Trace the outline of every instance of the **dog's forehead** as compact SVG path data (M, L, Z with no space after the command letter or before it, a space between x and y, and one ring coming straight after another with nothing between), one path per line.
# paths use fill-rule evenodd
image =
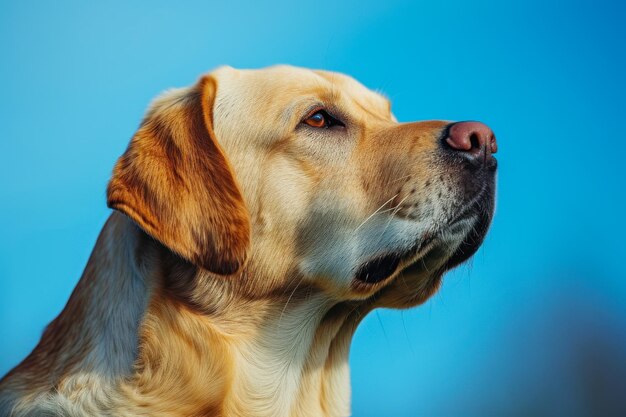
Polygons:
M330 83L331 89L338 88L344 93L362 104L366 105L370 108L378 110L383 114L387 114L390 112L391 104L389 100L385 96L378 92L372 91L350 76L342 73L322 70L315 70L312 72L325 79Z
M391 104L388 99L381 94L371 90L350 76L341 73L322 70L315 70L285 65L280 65L261 69L243 70L236 69L229 67L223 67L215 71L214 75L218 78L218 83L228 90L228 94L233 94L241 97L247 94L256 97L263 97L268 100L309 95L315 95L329 100L346 99L379 114L384 117L390 115Z

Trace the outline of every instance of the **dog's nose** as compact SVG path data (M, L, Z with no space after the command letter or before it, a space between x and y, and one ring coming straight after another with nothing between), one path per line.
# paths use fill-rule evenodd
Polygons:
M481 158L486 159L489 155L497 152L497 145L495 136L491 129L484 124L479 122L468 121L454 123L448 126L445 141L451 149L470 154L473 158L477 159Z

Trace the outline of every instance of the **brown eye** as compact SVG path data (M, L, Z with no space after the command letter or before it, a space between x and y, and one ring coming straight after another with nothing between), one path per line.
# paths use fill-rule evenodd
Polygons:
M318 128L326 127L327 121L325 116L322 111L318 111L304 120L304 122L310 126Z
M329 114L326 110L320 109L311 114L304 119L303 123L315 128L330 128L336 126L346 127L343 123L334 117Z

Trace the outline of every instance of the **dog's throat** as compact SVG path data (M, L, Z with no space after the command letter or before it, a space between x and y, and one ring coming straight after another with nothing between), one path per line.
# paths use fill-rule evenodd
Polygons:
M362 282L371 284L379 282L391 276L397 270L401 257L395 254L390 255L386 255L372 260L365 263L360 267L355 276L356 279Z

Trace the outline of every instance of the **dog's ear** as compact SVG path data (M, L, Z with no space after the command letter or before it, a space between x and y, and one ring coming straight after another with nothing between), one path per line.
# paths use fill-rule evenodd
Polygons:
M126 214L149 234L177 254L200 267L221 274L233 274L244 264L250 239L250 220L241 193L225 155L215 138L212 122L213 104L217 87L215 80L210 76L205 76L193 87L169 92L155 102L115 167L107 191L107 205Z

